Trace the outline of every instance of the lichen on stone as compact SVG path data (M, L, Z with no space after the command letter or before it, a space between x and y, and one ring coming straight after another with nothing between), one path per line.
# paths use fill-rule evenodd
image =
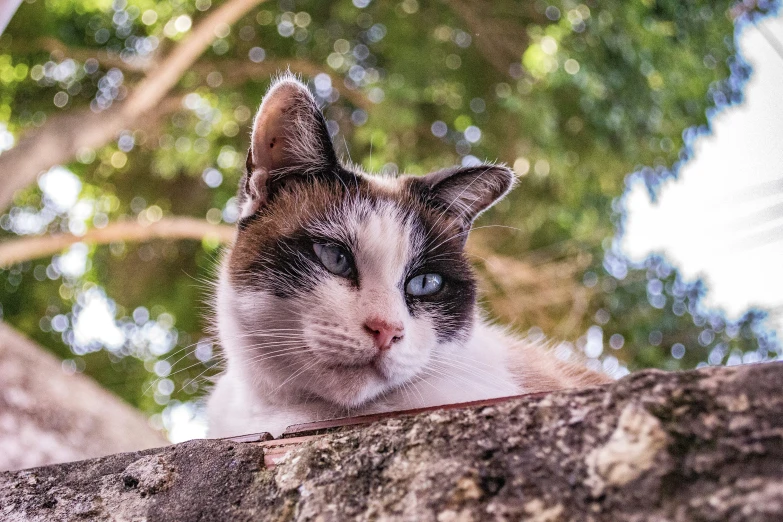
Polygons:
M576 520L703 520L752 521L783 520L783 407L783 362L727 368L708 368L685 373L639 372L606 387L559 392L543 397L514 399L491 406L439 411L338 430L315 439L289 453L274 470L265 470L263 448L254 444L204 440L68 464L0 474L0 518L3 522L64 520L347 521L437 521L530 520L545 522Z

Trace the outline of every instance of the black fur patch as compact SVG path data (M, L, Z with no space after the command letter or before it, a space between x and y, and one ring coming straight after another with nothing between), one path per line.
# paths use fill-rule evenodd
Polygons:
M254 147L265 152L273 148L288 154L275 159L275 166L269 167L272 156L257 155L260 165L253 166L253 156L249 154L238 198L241 206L252 189L248 184L256 166L265 166L272 171L258 170L256 179L263 183L258 193L265 195L258 210L238 223L238 236L229 259L230 280L235 287L270 293L282 299L304 298L328 277L339 277L327 272L313 252L313 242L335 242L351 252L363 247L350 237L349 223L343 224L345 238L316 237L312 223L340 224L341 216L352 214L355 209L340 210L361 201L361 207L378 208L391 202L400 210L400 215L413 227L416 238L424 238L424 245L405 269L405 278L397 283L412 316L430 316L440 342L466 337L473 320L476 297L476 280L463 250L472 220L509 189L514 179L507 168L488 165L474 168L447 169L421 178L402 177L399 190L391 190L343 167L336 156L323 115L304 86L289 84L291 100L282 109L282 114L264 112L260 122L273 122L254 131ZM406 295L405 288L412 277L434 272L443 278L443 287L434 295L418 297ZM361 292L362 275L357 269L344 282ZM271 140L262 130L271 128L276 135ZM276 94L273 88L270 93L273 108ZM277 133L286 140L277 140Z
M352 213L340 211L343 205L355 205L360 200L373 209L392 201L410 221L416 235L424 238L425 249L416 253L406 272L404 280L399 282L398 291L402 292L412 316L429 315L432 319L440 342L463 338L472 323L476 298L476 284L472 269L463 251L465 231L460 220L453 215L422 201L410 187L398 193L386 192L362 177L341 168L341 173L325 173L298 180L285 187L240 231L234 255L238 262L233 275L234 283L270 293L280 298L303 298L327 277L336 277L323 268L313 252L312 242L333 242L352 252L361 245L355 245L355 239L317 237L307 231L319 221L339 224L340 216ZM404 294L408 279L424 273L437 273L443 277L444 287L433 296L415 297ZM357 271L344 282L360 291L362 274ZM345 232L351 234L346 223Z
M425 239L425 248L417 254L407 270L408 274L406 281L419 274L436 273L443 277L443 288L433 295L421 297L405 296L411 314L415 316L425 313L433 317L439 341L444 342L462 338L466 336L473 319L476 299L476 283L473 270L464 253L464 234L461 227L454 226L454 217L441 211L433 212L430 206L410 205L410 212L417 212L416 226L419 232ZM417 201L411 195L410 201Z

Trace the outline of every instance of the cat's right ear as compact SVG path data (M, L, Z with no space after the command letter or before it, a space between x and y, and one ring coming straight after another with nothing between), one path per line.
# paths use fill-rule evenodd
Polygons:
M446 169L413 179L419 184L425 188L425 194L430 201L447 212L454 214L466 230L471 228L473 222L479 215L505 196L514 185L515 177L512 170L502 165L487 164L468 167L458 167Z
M305 86L291 74L287 74L274 81L264 98L254 121L250 147L246 164L246 172L240 183L239 198L241 219L252 215L272 197L276 188L292 178L302 177L333 168L338 162L323 116L313 96Z

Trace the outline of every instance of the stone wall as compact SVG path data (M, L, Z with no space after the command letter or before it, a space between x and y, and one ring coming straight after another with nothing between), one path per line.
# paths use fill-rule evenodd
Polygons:
M225 441L194 441L165 448L115 455L86 461L0 474L0 520L405 520L416 521L525 520L783 520L783 362L727 368L712 368L683 373L639 372L609 386L512 400L491 406L442 411L382 420L366 426L337 429L297 447L275 469L265 469L262 444Z

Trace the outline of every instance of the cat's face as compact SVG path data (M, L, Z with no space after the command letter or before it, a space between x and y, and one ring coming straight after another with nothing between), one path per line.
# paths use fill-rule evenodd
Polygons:
M218 314L231 314L239 349L228 353L230 363L247 365L259 380L287 391L316 396L343 407L358 406L427 372L430 358L468 337L473 321L477 287L463 249L472 220L507 191L513 179L508 169L488 165L443 171L423 177L378 178L347 169L336 160L322 117L306 88L289 78L279 81L266 96L256 120L247 173L239 189L242 214L237 238L222 271L221 292L230 292L233 310L218 309Z

